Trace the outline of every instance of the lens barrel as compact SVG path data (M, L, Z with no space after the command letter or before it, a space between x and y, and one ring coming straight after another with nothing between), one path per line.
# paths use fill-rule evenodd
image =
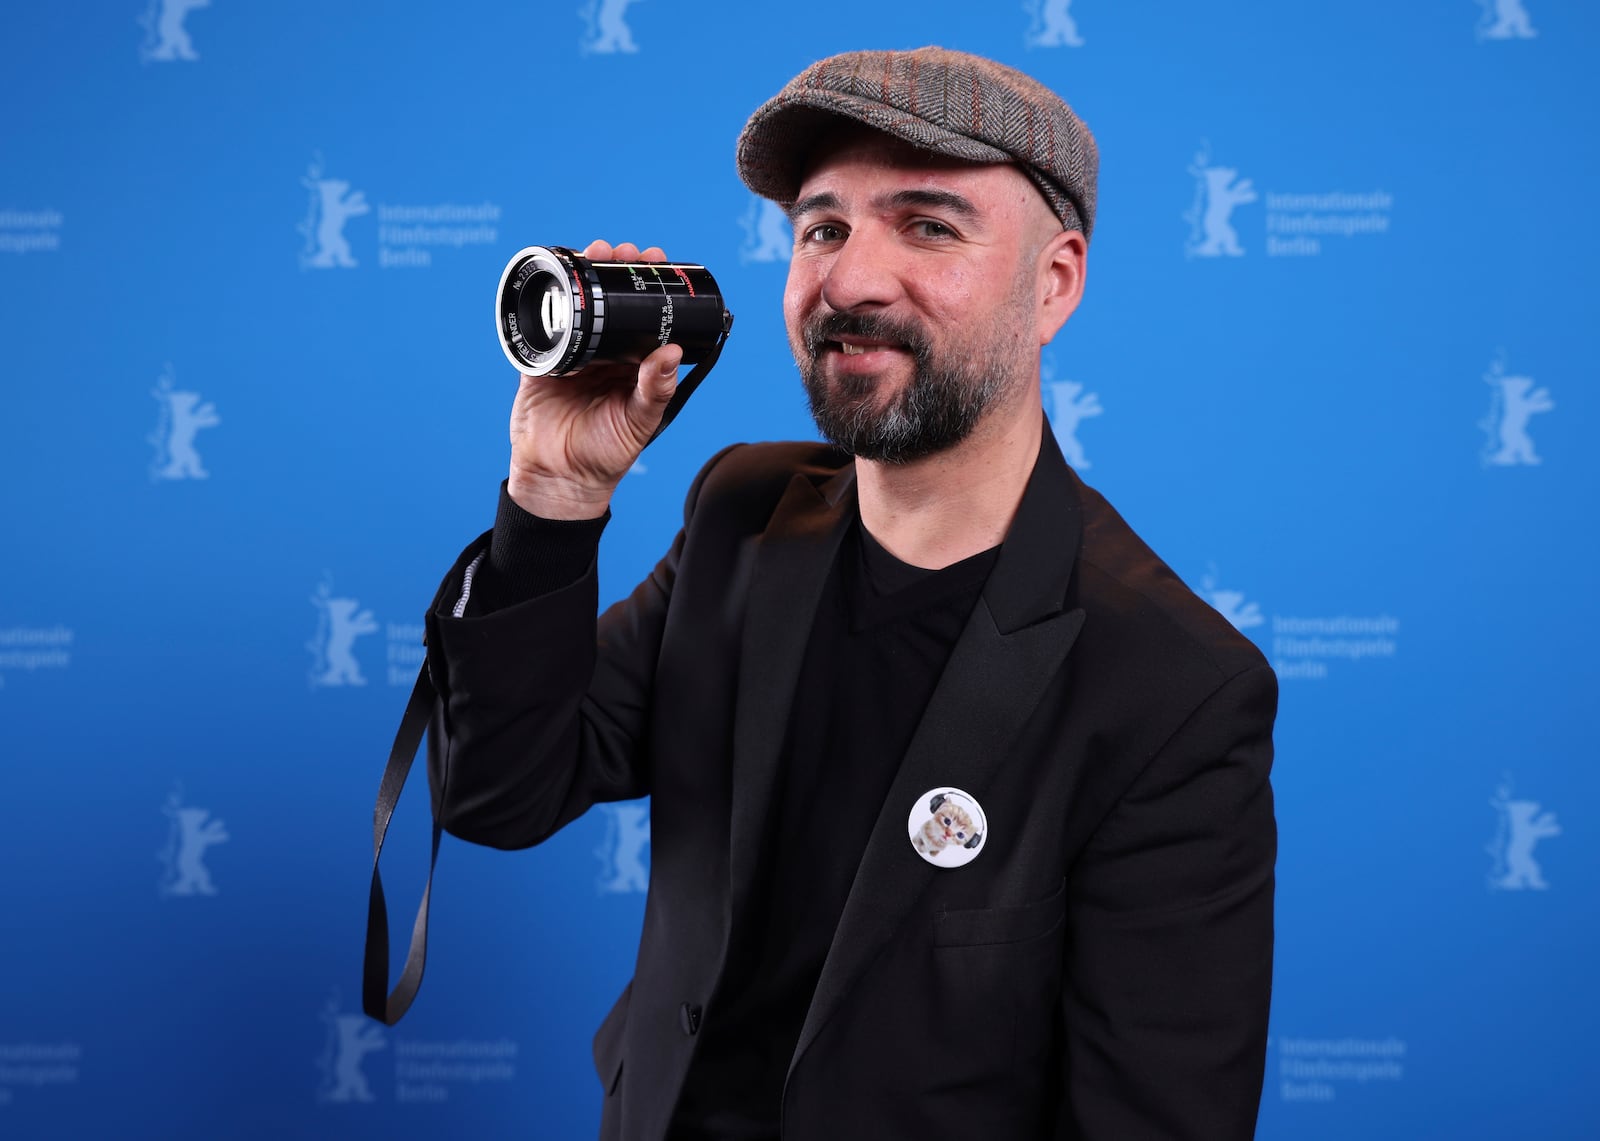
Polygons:
M712 353L733 321L714 279L705 267L698 264L594 261L560 246L530 246L516 253L502 274L496 296L496 327L502 347L512 365L527 376L564 375L576 372L595 361L636 363L669 341L683 348L683 364L696 364Z

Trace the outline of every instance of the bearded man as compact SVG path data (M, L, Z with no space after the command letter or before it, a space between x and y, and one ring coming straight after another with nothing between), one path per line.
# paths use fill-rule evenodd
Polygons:
M954 1135L1015 1139L1250 1138L1260 1097L1270 988L1275 830L1268 778L1276 681L1259 652L1181 583L1062 459L1041 412L1040 353L1080 302L1095 205L1096 145L1081 120L1048 88L991 60L933 48L839 55L810 67L753 115L738 142L740 176L789 212L796 239L783 306L791 345L825 444L733 446L711 459L689 489L681 532L649 577L597 620L596 552L613 491L663 417L683 354L669 344L632 366L596 366L556 383L524 377L512 413L510 470L494 528L462 553L428 619L430 671L445 705L435 811L453 835L504 848L535 845L596 803L651 796L652 874L635 975L595 1037L604 1138L846 1140ZM586 257L665 260L660 249L593 242Z

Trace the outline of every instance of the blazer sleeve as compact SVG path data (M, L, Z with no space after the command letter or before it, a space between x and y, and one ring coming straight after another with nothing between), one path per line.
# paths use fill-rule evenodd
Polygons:
M598 583L595 564L569 586L481 616L450 617L464 568L488 546L487 534L468 547L449 574L427 616L428 667L442 702L443 715L434 719L429 771L435 814L444 829L459 838L499 848L522 848L537 844L599 802L637 798L651 792L646 733L662 634L685 538L701 486L720 454L697 477L686 499L684 523L668 552L633 592L596 619Z
M1262 664L1237 674L1217 688L1155 755L1097 829L1073 874L1069 892L1070 932L1064 985L1065 1071L1058 1137L1095 1141L1248 1141L1253 1137L1262 1087L1272 974L1275 823L1269 777L1278 686L1270 668Z

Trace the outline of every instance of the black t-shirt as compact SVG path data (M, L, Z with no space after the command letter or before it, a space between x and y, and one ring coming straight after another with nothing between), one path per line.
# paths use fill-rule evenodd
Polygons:
M784 1081L817 982L867 842L907 747L998 553L997 547L937 571L917 569L894 558L857 524L843 543L819 602L792 706L774 804L765 831L759 876L768 889L735 923L722 981L708 1008L670 1132L671 1141L776 1139Z

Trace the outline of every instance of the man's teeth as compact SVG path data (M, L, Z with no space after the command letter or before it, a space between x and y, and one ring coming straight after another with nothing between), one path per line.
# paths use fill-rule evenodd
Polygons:
M841 350L845 355L858 355L868 352L874 352L893 351L901 346L887 344L874 344L862 345L839 342Z

